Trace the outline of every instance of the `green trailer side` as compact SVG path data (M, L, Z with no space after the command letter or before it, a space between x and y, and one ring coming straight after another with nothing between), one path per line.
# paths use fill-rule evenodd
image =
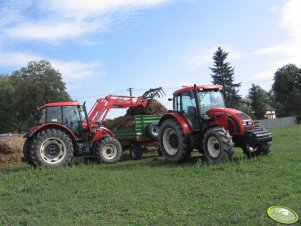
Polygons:
M151 123L158 123L160 119L160 116L158 115L135 115L134 117L135 127L133 128L121 128L117 130L114 131L117 139L121 141L126 140L138 140L136 141L143 140L150 140L146 134L147 128Z
M160 156L161 154L159 147L159 141L157 137L152 137L148 134L150 129L154 126L158 127L157 125L160 119L160 115L134 115L135 128L121 128L114 131L117 138L121 144L124 150L129 148L131 159L136 160L141 159L143 152L151 149L157 151Z

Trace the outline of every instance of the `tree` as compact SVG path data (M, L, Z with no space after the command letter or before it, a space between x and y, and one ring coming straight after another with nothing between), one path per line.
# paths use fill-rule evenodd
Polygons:
M268 93L259 86L254 84L252 84L252 86L249 90L249 94L248 98L252 100L252 105L251 103L252 109L255 113L254 113L257 119L261 119L265 118L265 116L267 108L268 100Z
M297 116L299 121L301 118L301 104L300 106L301 100L301 69L296 66L297 65L292 64L288 64L277 70L274 77L274 83L272 89L274 94L275 102L277 103L276 110L279 116Z
M214 63L214 67L210 68L213 74L211 74L211 75L213 79L213 84L218 84L223 86L224 88L224 93L225 99L229 107L238 108L239 104L240 97L238 94L238 90L241 85L240 83L234 83L234 68L230 66L230 62L226 62L227 55L228 57L229 52L225 52L221 47L218 47L217 51L214 53L213 57Z
M14 124L15 128L20 132L31 126L35 118L36 108L46 103L52 102L65 101L70 101L71 99L69 95L66 91L65 83L62 81L62 77L60 73L55 69L51 65L48 61L43 60L38 62L34 61L28 63L27 67L22 67L20 70L14 71L10 77L10 81L15 89L14 102L13 100Z
M12 105L14 92L14 88L10 82L8 75L0 75L0 124L0 133L3 133L11 131L12 127L12 114L11 116L12 109Z

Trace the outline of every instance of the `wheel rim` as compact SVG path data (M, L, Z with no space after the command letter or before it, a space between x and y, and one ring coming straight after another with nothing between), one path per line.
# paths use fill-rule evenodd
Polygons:
M259 146L255 147L248 145L246 145L246 149L251 153L255 153L257 151L258 147Z
M62 161L66 155L67 150L65 143L60 139L56 137L50 137L52 138L47 138L42 144L40 148L40 153L43 160L50 164L56 164Z
M117 154L117 147L115 145L111 144L107 144L103 147L102 152L102 154L104 158L109 159L113 159Z
M159 127L157 126L153 126L152 128L152 132L154 136L158 136L159 131Z
M178 138L176 133L174 129L170 128L168 128L164 131L163 136L163 144L166 152L170 155L175 155L177 153L178 149Z
M207 144L208 151L211 157L216 158L219 156L221 149L219 140L214 136L213 136L209 138Z

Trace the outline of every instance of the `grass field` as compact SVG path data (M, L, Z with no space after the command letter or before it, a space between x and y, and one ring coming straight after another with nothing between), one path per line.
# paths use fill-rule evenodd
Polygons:
M140 161L123 161L113 165L100 165L93 163L85 164L78 160L72 167L34 169L24 164L15 167L0 169L0 225L236 225L278 225L266 216L267 208L274 205L282 205L291 208L301 216L301 125L279 129L273 129L273 151L269 156L250 159L243 156L241 150L237 148L233 161L215 165L206 164L198 157L194 157L189 163L177 164L167 164L161 157L153 156L146 156Z

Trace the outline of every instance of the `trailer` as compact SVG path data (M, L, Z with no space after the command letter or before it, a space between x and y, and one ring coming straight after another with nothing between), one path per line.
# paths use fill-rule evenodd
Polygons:
M160 115L135 115L134 120L135 126L133 127L122 128L114 130L115 135L121 145L123 150L130 150L130 155L132 160L137 160L141 159L143 153L150 151L156 151L160 155L161 155L159 142L158 138L159 130L158 123L161 117Z

